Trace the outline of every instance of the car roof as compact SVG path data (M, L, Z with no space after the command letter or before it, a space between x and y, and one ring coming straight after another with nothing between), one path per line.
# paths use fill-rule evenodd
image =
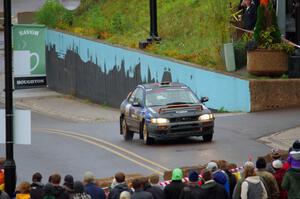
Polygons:
M152 83L139 85L139 87L141 87L145 89L152 89L167 88L189 88L186 85L178 82L162 82L160 83Z

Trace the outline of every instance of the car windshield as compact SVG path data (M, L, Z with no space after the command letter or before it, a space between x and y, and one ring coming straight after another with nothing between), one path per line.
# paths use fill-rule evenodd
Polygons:
M199 101L195 95L190 90L186 89L174 89L170 88L166 89L167 88L163 88L159 89L156 89L147 91L146 94L146 106L163 106L167 105L186 104L192 104L199 103Z

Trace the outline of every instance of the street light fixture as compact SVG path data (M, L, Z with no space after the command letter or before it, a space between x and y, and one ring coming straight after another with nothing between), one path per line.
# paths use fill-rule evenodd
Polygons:
M81 0L60 0L60 2L66 9L71 10L75 10L80 4Z

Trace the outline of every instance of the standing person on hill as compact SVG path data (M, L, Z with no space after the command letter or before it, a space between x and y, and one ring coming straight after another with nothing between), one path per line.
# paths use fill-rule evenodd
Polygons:
M257 172L256 170L257 175L261 177L264 184L267 192L268 194L268 198L273 199L278 199L279 197L279 188L278 186L275 178L270 172L266 171L266 160L263 158L261 157L257 159L256 164Z
M199 176L198 172L194 171L191 171L189 174L189 180L188 185L184 187L181 193L180 198L181 199L198 199L199 197L200 188L198 184L199 180Z
M241 199L266 199L268 198L265 186L264 185L259 176L257 176L255 170L254 165L255 164L247 163L244 168L244 177L245 179L242 184L241 189Z
M119 199L120 195L123 191L127 191L131 193L132 193L131 189L128 186L125 180L125 174L121 172L117 172L119 173L116 173L114 179L115 183L108 196L108 199Z
M31 199L39 199L43 198L44 194L44 190L43 188L44 186L41 181L42 179L42 175L38 172L37 172L33 174L32 177L31 191L30 192Z
M74 180L72 175L66 175L64 178L64 182L63 187L68 194L70 199L71 197L72 199L72 197L74 193Z
M74 195L73 193L72 199L91 199L91 196L88 194L84 192L84 186L82 182L79 181L75 181L77 182L74 182Z
M228 199L228 194L223 186L215 182L213 179L211 171L207 169L206 169L202 171L202 178L204 182L200 188L199 197L197 198L202 199Z
M149 181L149 178L147 177L143 177L142 179L142 183L145 191L151 193L153 197L153 199L165 199L164 193L162 189L160 187L151 185Z
M242 5L242 6L246 8L244 13L242 17L243 24L243 28L244 28L248 30L253 30L255 26L257 17L257 6L251 1L253 0L243 0Z
M95 182L95 178L93 173L89 171L87 171L84 175L84 184L85 184L84 188L85 192L91 196L91 199L105 199L106 197L104 192L102 188L96 186Z
M164 189L165 198L168 199L179 199L180 194L182 190L185 186L185 185L182 181L183 174L181 169L177 168L173 170L172 175L172 179L171 183L167 185Z
M54 173L53 175L52 173L50 180L53 186L54 190L54 195L56 199L69 199L69 195L68 194L62 186L60 186L61 178L60 174L56 173Z
M282 189L281 186L283 178L284 174L285 176L286 171L287 170L283 169L283 165L281 161L282 160L277 159L272 162L272 166L274 171L273 176L275 177L277 184L279 188L280 193L280 197L278 198L282 199L286 199L288 198L287 195L287 191Z
M300 143L298 140L293 143L293 146L290 151L288 160L290 163L291 167L285 174L283 178L282 184L282 188L283 190L287 190L288 194L288 199L299 199L300 197L300 150Z
M144 191L143 182L142 178L137 178L132 181L132 185L134 189L134 191L131 198L134 199L153 199L153 197L151 193Z

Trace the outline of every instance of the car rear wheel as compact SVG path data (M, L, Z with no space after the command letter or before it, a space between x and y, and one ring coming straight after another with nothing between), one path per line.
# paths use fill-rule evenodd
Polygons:
M203 135L203 140L206 142L211 142L213 137L213 134L206 134L208 135Z
M127 123L126 122L124 118L122 120L122 131L124 139L124 140L129 141L133 139L134 133L128 129Z
M143 124L143 140L146 145L148 145L153 144L154 140L154 138L149 137L149 135L146 123L145 121Z

